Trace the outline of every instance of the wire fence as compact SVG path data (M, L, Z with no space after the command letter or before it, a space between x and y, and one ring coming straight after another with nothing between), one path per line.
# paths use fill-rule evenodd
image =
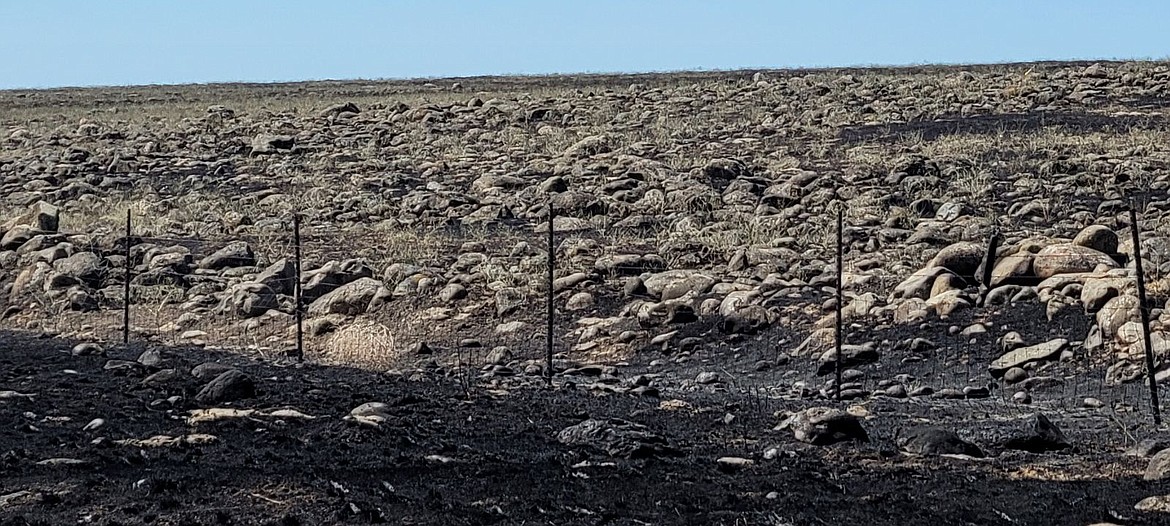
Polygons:
M768 416L795 403L854 403L868 399L952 418L1005 418L1056 407L1066 412L1103 411L1132 423L1158 417L1154 375L1162 376L1170 339L1157 330L1163 310L1146 297L1146 281L1158 282L1169 255L1150 250L1140 258L1119 249L1117 238L1091 254L1071 243L1030 247L1027 227L1015 224L1011 244L994 228L969 238L965 250L940 255L908 278L881 272L885 262L874 255L875 231L851 226L843 208L818 244L738 248L727 264L729 280L664 259L654 239L636 227L600 227L580 217L555 215L551 205L540 222L493 217L481 224L345 226L290 216L251 232L197 237L139 235L129 212L126 231L104 244L94 232L62 232L29 240L16 251L35 262L15 280L4 313L9 322L79 339L236 349L278 359L361 366L427 381L457 382L467 389L553 384L640 396L653 405L670 398L722 398L745 414ZM808 271L778 274L799 257ZM1153 280L1135 263L1144 259L1152 265ZM1137 231L1130 246L1143 246Z

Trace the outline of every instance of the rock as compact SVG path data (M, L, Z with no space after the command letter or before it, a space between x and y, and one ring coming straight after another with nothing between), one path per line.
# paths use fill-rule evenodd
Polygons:
M1029 373L1024 369L1020 367L1013 367L1008 369L1003 376L1004 381L1009 384L1014 384L1025 380L1029 377Z
M1003 257L997 261L993 268L990 283L992 288L1000 287L1006 285L1035 285L1040 281L1033 273L1033 266L1034 256L1029 253L1018 253Z
M380 402L367 402L358 406L351 410L344 420L354 422L358 424L376 428L393 418L393 416L388 405Z
M876 350L876 346L872 341L862 345L842 345L842 356L841 365L843 369L876 362L880 357L880 353ZM818 359L817 375L821 376L836 372L838 358L836 349L832 349L823 353Z
M1137 444L1126 450L1126 455L1144 458L1149 458L1166 449L1170 446L1164 439L1144 439Z
M1143 475L1143 479L1148 481L1163 480L1170 479L1170 449L1164 449L1153 455L1148 464Z
M926 266L927 268L940 267L945 269L966 280L974 282L976 278L975 274L986 255L986 247L975 242L958 242L945 247L937 253Z
M857 417L842 410L825 407L814 407L793 414L785 422L781 424L779 428L790 428L797 440L814 445L822 446L849 441L869 442L868 435Z
M666 439L649 431L645 426L619 419L590 419L564 429L557 434L557 440L562 444L579 447L583 446L599 450L613 457L634 459L676 455L679 451L670 445Z
M515 288L507 288L497 291L495 297L496 313L498 317L504 317L516 312L527 303L527 298L522 290Z
M286 258L278 261L269 266L260 273L253 281L264 284L275 293L290 296L294 294L296 274L295 264Z
M1045 279L1058 275L1092 272L1099 267L1103 267L1111 269L1117 267L1117 263L1106 254L1096 250L1078 245L1061 243L1053 245L1043 249L1036 254L1033 261L1033 271L1038 278Z
M1072 243L1077 246L1088 248L1111 256L1118 253L1119 241L1117 234L1107 227L1102 225L1091 225L1081 230L1074 239Z
M963 455L978 458L984 457L982 450L973 444L962 439L956 432L936 427L926 426L921 426L908 429L899 430L896 441L899 447L909 453L917 455Z
M1066 449L1072 447L1060 429L1041 413L1036 413L1032 419L1032 426L1010 437L1003 443L1003 447L1007 449L1021 450L1033 453L1042 453Z
M218 376L199 391L195 398L200 404L213 404L230 402L245 398L249 398L255 395L255 386L251 378L237 369L231 369Z
M589 309L593 307L595 303L593 295L587 292L579 292L571 296L567 302L565 307L567 311L580 311Z
M441 290L439 294L439 300L445 303L451 303L467 297L468 293L466 287L457 283L450 283Z
M191 375L198 380L207 381L212 379L228 371L233 370L232 366L213 362L208 362L195 366L191 371Z
M1080 298L1086 312L1092 314L1099 312L1109 301L1127 291L1134 280L1120 277L1095 277L1087 277L1083 283Z
M217 313L234 315L249 318L260 316L277 307L278 303L275 293L267 286L261 283L239 283L234 285L225 293L221 302L216 308Z
M71 353L74 356L104 356L105 352L101 346L95 343L80 343L72 348Z
M1121 328L1131 321L1140 320L1140 301L1136 296L1128 295L1120 295L1109 300L1096 314L1096 321L1103 337L1114 338L1119 335Z
M707 385L717 383L721 380L718 374L713 372L702 372L697 375L694 383L701 385Z
M892 299L909 298L916 298L924 300L930 297L930 293L936 279L941 275L947 272L947 269L940 267L927 267L927 268L917 271L908 278L896 286L892 295Z
M754 461L745 458L737 457L722 457L716 460L720 470L720 471L729 472L742 470L750 467L754 465Z
M37 201L31 205L26 213L6 223L0 231L11 231L23 226L28 234L39 233L58 233L60 218L60 208L44 201ZM11 244L6 242L5 246Z
M1138 502L1134 507L1135 510L1148 513L1170 513L1170 495L1163 495L1161 496L1153 496L1145 498Z
M320 297L345 285L363 278L370 278L374 277L374 271L361 260L353 259L342 261L331 260L320 268L309 271L303 273L302 279L308 280L302 287L302 297L305 304L310 304ZM400 274L422 275L420 268L398 265L390 265L384 274L384 283L394 283L405 280L408 276L400 276ZM417 292L417 287L411 291Z
M292 150L295 145L295 139L291 136L285 135L259 134L254 137L251 142L251 153L255 155L276 153L280 151L285 151Z
M340 314L350 316L354 316L366 313L377 308L390 298L390 293L379 280L371 278L360 278L325 294L310 304L307 311L310 316L321 316L329 314Z
M107 271L105 261L99 256L91 252L77 252L70 256L53 262L53 268L59 273L72 278L92 288L100 288Z
M251 266L256 265L256 260L251 247L248 243L241 241L228 243L228 244L214 253L202 259L198 264L198 268L214 270L220 270L228 268Z
M1030 363L1055 359L1068 345L1068 340L1061 338L1044 343L1028 347L1019 348L1004 355L992 362L989 367L991 374L996 377L1001 377L1009 370Z

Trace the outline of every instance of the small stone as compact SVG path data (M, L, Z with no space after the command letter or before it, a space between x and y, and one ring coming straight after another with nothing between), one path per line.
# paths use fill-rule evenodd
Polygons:
M713 372L702 372L697 375L695 382L701 385L707 385L716 383L720 381L720 378L718 374Z
M1025 380L1029 377L1029 373L1024 369L1020 367L1014 367L1005 372L1003 377L1004 381L1009 384L1014 384Z
M82 343L75 345L70 353L74 356L102 356L105 352L101 346L95 343Z
M752 466L755 462L749 459L738 457L722 457L716 460L721 471L738 471Z
M1083 400L1082 406L1086 408L1100 408L1104 406L1104 404L1100 399L1090 397Z
M1032 398L1030 394L1026 391L1018 391L1012 396L1013 401L1019 404L1029 404L1032 402Z
M935 392L933 388L929 386L922 386L912 390L909 394L909 396L914 397L919 397L930 396Z

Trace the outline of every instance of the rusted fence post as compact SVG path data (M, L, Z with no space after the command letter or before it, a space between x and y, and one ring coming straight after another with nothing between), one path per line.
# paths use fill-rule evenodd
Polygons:
M835 342L836 352L835 375L835 397L837 401L841 401L842 383L842 363L844 359L843 350L843 294L842 290L843 286L843 206L837 210L836 255L836 269Z
M548 205L547 287L547 298L546 305L547 309L546 348L546 382L551 387L553 378L554 320L555 313L554 296L555 243L554 224L555 212L551 198Z
M132 263L131 258L131 210L128 208L126 212L125 225L125 249L124 253L125 259L123 301L123 325L122 330L123 344L128 346L129 338L130 310L130 287Z
M1152 345L1151 341L1149 316L1140 243L1140 234L1136 210L1131 201L1131 205L1129 210L1136 271L1136 279L1139 298L1139 310L1141 317L1146 363L1147 375L1149 383L1151 405L1155 425L1160 425L1160 406L1158 398L1158 391Z
M298 361L302 361L304 356L303 335L303 307L301 278L302 270L302 248L300 228L300 215L294 212L293 219L295 260L294 265L294 296L296 331L296 357Z

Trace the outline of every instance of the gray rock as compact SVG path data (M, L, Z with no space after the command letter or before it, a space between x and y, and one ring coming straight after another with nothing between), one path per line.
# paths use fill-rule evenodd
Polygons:
M318 298L310 304L307 311L310 316L322 316L330 314L339 314L353 316L364 314L379 307L389 299L390 293L383 285L381 281L371 278L362 278L346 284Z
M1164 449L1154 454L1151 458L1143 475L1143 479L1148 481L1163 480L1170 479L1170 449Z
M223 294L222 298L215 312L248 318L256 317L264 314L278 305L277 298L273 291L261 283L239 283L234 285Z
M1089 248L1107 255L1113 255L1118 253L1119 241L1117 234L1107 227L1102 225L1092 225L1083 229L1073 240L1073 244L1079 246Z
M868 435L857 417L841 410L825 407L814 407L794 414L781 424L781 428L790 428L797 440L814 445L822 446L849 441L869 442Z
M977 458L985 457L983 451L975 445L961 438L956 432L932 426L922 426L907 429L899 430L896 441L900 448L909 453L919 455L964 455Z
M98 255L91 252L77 252L72 255L54 262L53 267L58 273L73 278L91 288L100 288L106 273L105 261Z
M1010 369L1035 362L1052 360L1058 357L1063 350L1068 347L1068 340L1061 338L1044 343L1011 351L992 362L989 367L991 374L996 377L1001 377Z
M256 260L251 247L248 243L241 241L228 243L228 244L200 261L197 267L202 269L219 270L236 267L252 266L256 264Z
M601 451L612 457L636 459L663 456L673 456L679 453L665 438L650 431L645 426L619 419L590 419L564 429L557 434L557 440L562 444L579 447L587 447Z
M198 380L208 381L234 368L228 365L212 362L208 362L196 366L191 371L191 375Z
M1106 254L1093 249L1077 245L1063 243L1050 246L1043 249L1036 254L1033 261L1033 271L1036 276L1042 279L1046 279L1056 275L1065 274L1092 272L1100 266L1108 269L1117 268L1117 263Z
M1069 449L1071 445L1061 430L1044 415L1037 412L1031 420L1032 424L1009 438L1003 443L1003 447L1007 449L1021 450L1036 453L1042 453Z
M295 264L286 258L276 262L264 269L253 281L267 285L275 294L289 295L293 295L295 291L295 281L296 277Z
M219 375L198 392L195 398L200 404L213 404L230 402L255 396L255 385L251 378L237 369L231 369Z

